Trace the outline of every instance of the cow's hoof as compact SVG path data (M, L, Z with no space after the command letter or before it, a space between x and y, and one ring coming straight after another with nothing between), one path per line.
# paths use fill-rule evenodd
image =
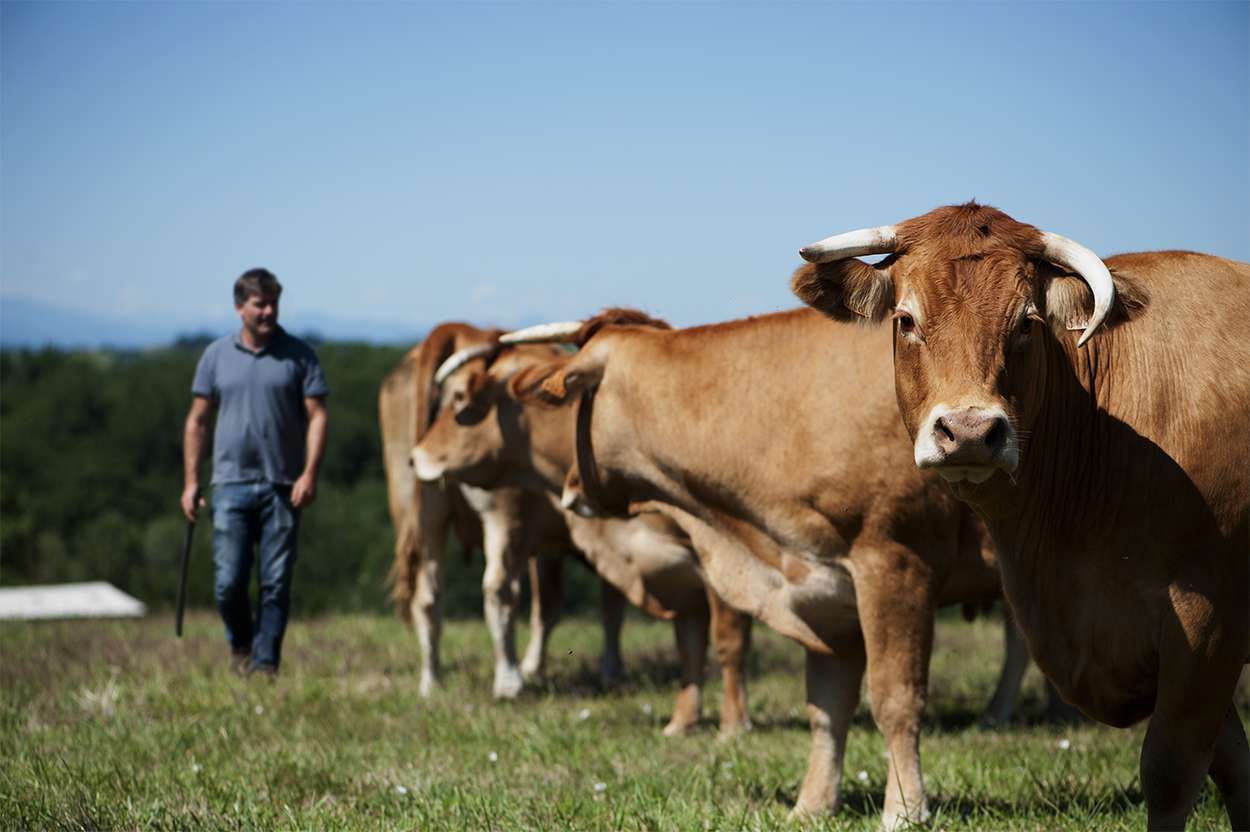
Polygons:
M617 658L610 658L605 656L601 659L599 668L601 680L605 687L613 688L619 685L623 679L624 675L623 663Z
M717 737L717 742L731 742L741 737L752 729L752 724L749 720L741 722L721 723Z
M524 680L529 681L537 681L542 679L544 675L544 668L542 660L532 660L528 657L520 664L520 671Z
M494 697L498 699L512 699L519 695L523 687L523 679L518 669L513 666L496 670L493 692Z
M989 731L995 731L1002 730L1010 725L1010 714L1006 716L987 711L979 717L977 724L980 730Z
M927 806L921 806L919 810L909 813L884 813L881 822L881 829L885 832L902 832L906 830L917 829L925 825L928 821L930 816Z
M823 808L806 806L802 803L798 803L792 808L787 817L789 822L797 824L808 824L827 814L827 810Z
M437 677L430 675L422 675L419 684L418 691L420 698L428 698L441 686Z
M667 725L663 728L662 733L666 737L678 737L688 735L698 724L698 719L680 718L674 716Z

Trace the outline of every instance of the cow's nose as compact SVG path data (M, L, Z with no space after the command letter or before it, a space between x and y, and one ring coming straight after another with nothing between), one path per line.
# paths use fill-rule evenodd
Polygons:
M1008 422L1002 414L975 408L964 408L946 413L934 421L934 442L943 454L945 464L975 466L992 464L1006 448L1009 432Z
M442 477L445 468L434 457L422 448L416 446L411 453L410 462L418 479L427 482L435 481Z

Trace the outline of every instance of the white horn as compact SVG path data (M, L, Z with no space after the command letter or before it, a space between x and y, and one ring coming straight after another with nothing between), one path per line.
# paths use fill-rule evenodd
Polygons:
M1084 345L1105 319L1112 305L1115 295L1114 283L1109 271L1101 259L1091 250L1072 240L1057 234L1042 232L1045 258L1076 273L1090 286L1094 299L1094 311L1077 343L1078 347Z
M459 350L446 359L437 370L434 377L434 385L440 385L453 373L465 364L474 359L489 354L497 348L494 344L482 344Z
M836 235L804 247L799 252L802 258L813 263L826 263L860 256L895 252L896 245L896 233L894 225L862 229Z
M499 339L500 343L507 344L536 343L569 343L574 335L582 328L584 322L578 321L551 323L532 326L504 334Z

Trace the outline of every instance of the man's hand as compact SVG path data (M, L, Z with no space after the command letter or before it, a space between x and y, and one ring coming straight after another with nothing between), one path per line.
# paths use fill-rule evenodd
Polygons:
M185 486L181 498L181 506L185 516L189 522L195 522L198 509L206 504L205 500L200 495L200 490L198 484L193 483Z
M292 488L291 497L292 506L298 509L310 505L316 499L316 475L311 472L305 472L297 479Z

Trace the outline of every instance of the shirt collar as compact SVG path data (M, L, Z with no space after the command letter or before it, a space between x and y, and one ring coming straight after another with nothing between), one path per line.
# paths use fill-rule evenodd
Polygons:
M254 351L248 347L242 342L241 335L241 330L233 334L233 343L236 348L250 355L259 356L263 355L273 350L281 340L286 337L286 333L284 329L281 325L277 325L274 334L265 346L258 350Z

